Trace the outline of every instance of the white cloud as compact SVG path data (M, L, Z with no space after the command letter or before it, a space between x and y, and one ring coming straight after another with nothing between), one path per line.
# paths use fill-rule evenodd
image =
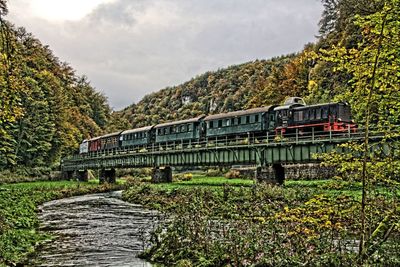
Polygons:
M80 74L86 74L94 85L108 96L112 106L119 109L139 100L147 93L178 84L204 72L252 60L266 58L299 51L306 43L314 40L318 30L318 23L322 9L320 0L178 0L134 0L92 1L92 5L81 14L82 18L74 21L50 21L46 19L25 15L33 12L32 7L25 8L23 3L28 0L12 0L9 7L10 13L8 19L20 26L24 26L44 43L48 45L60 59L69 62ZM89 0L48 0L48 2L71 3L64 10L75 8Z
M24 0L24 7L25 5L24 13L29 16L36 17L46 20L53 21L61 21L68 20L72 21L81 19L94 10L98 5L113 2L113 0L32 0L28 1ZM17 6L19 1L18 1L10 1L10 9L13 9L15 2Z

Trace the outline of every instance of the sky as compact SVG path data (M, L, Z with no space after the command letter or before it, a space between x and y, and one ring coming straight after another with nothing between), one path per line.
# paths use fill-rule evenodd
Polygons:
M207 71L212 71L229 66L259 59L264 59L300 51L306 43L315 41L315 37L318 33L318 24L322 11L321 0L8 0L9 13L7 19L17 26L23 26L43 43L48 46L60 60L69 63L76 71L77 75L86 75L94 87L105 94L114 110L118 110L138 101L145 95L163 88L180 84Z

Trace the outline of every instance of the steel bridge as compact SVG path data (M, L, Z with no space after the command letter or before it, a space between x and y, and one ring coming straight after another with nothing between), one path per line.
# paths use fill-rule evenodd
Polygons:
M341 153L348 153L348 148L338 145L350 142L363 142L365 133L360 129L355 132L348 131L344 133L327 132L321 133L310 133L304 136L298 132L290 135L280 136L250 136L239 138L210 139L191 143L170 143L159 145L155 144L145 147L137 147L133 149L116 149L90 153L83 155L76 155L62 160L61 169L70 178L73 172L81 173L81 177L90 169L100 169L103 176L115 181L115 168L137 168L150 167L155 169L167 167L186 166L211 166L254 165L259 167L274 166L278 180L284 178L283 164L321 162L316 155L333 151ZM379 132L371 132L370 143L376 143L377 147L373 150L390 154L390 146L378 141L383 139L384 135Z

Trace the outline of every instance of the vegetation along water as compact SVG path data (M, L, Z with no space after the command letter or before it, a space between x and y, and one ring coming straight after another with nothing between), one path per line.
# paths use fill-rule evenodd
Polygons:
M158 262L171 266L336 266L354 266L359 264L358 252L359 246L360 223L358 219L360 215L361 183L338 180L290 181L281 187L262 184L254 185L252 180L230 179L222 177L211 177L195 176L192 180L157 185L137 182L123 193L123 198L128 201L142 204L152 209L157 209L170 215L171 219L167 226L161 226L152 236L152 247L145 251L141 256L151 261ZM384 187L380 187L371 198L373 204L369 207L371 231L377 227L367 245L368 252L366 264L389 266L400 265L400 231L396 230L388 237L384 236L389 233L383 221L399 222L398 211L395 200L400 197L400 190L392 191ZM393 218L387 216L393 213L398 214Z

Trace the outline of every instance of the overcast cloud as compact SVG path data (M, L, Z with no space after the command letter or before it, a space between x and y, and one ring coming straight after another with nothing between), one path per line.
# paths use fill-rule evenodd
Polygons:
M60 59L69 63L78 73L87 75L92 84L109 98L110 104L117 110L141 99L145 94L170 86L177 85L207 71L258 59L264 59L301 50L305 44L314 40L318 30L318 23L322 10L322 6L319 0L107 0L58 1L70 4L61 10L50 10L44 11L34 7L32 3L47 0L9 0L10 13L7 18L18 26L23 26L51 48ZM92 4L81 11L79 2L86 2ZM82 12L72 15L74 9Z

